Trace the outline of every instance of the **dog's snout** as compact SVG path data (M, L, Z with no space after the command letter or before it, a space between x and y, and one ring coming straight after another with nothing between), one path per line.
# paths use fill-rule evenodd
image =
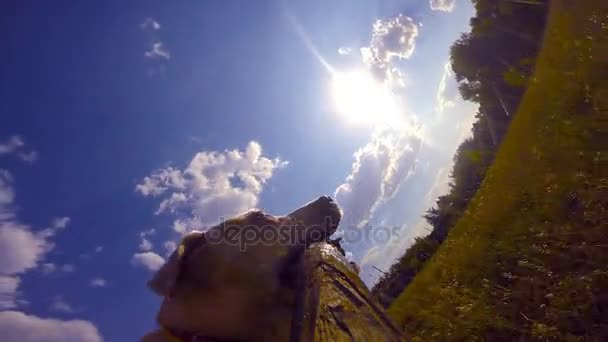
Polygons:
M288 216L299 220L307 226L319 226L324 227L329 230L334 230L341 218L342 214L338 204L329 196L322 196L317 199L303 206L288 215Z
M322 196L321 195L320 200L331 203L331 202L335 202L334 201L330 196L324 195L326 196Z

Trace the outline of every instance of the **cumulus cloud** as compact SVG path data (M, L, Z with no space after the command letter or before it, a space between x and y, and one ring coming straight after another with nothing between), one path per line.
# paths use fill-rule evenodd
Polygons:
M49 310L56 312L67 313L74 313L76 310L70 305L62 298L62 297L58 296L54 298L53 298L49 307Z
M40 267L41 272L44 274L49 274L54 273L57 269L56 265L53 263L43 263Z
M42 263L39 267L39 268L42 273L42 274L46 275L57 272L70 273L75 271L75 266L72 264L65 264L58 267L57 265L51 262L45 262L47 263Z
M155 228L151 228L151 229L140 232L140 237L143 238L154 235L156 234L156 230Z
M403 132L381 130L375 133L370 142L355 153L352 168L344 183L338 186L334 195L344 212L344 222L349 226L361 226L367 223L377 208L381 205L394 197L400 187L415 170L416 158L421 146L421 139L415 135Z
M441 132L425 139L425 154L420 157L429 160L429 152L433 154L433 166L429 166L424 176L428 181L429 187L424 195L418 194L417 201L422 209L420 213L407 219L403 224L398 224L388 242L364 246L362 250L361 265L362 269L361 276L368 285L374 281L368 273L377 274L372 267L376 266L382 269L387 269L401 256L412 243L416 237L428 234L431 227L422 216L425 210L433 206L438 196L446 193L449 189L450 173L453 163L451 158L459 144L470 134L470 130L478 105L467 102L459 99L457 86L449 62L444 65L443 71L436 94L438 119L430 123L429 129L433 132ZM441 120L441 115L451 118L450 120ZM404 192L410 189L403 189Z
M27 152L19 152L17 155L18 158L25 162L31 163L35 162L38 158L38 154L37 151L31 151Z
M164 263L164 259L159 255L153 252L144 252L140 253L137 253L132 256L131 263L136 266L141 266L151 271L157 271Z
M455 4L455 0L430 0L430 8L435 11L451 12L454 8Z
M69 224L69 218L65 217L55 218L48 227L38 232L33 231L30 226L22 223L18 220L14 207L15 192L13 186L13 178L8 171L0 169L0 276L1 280L0 289L0 299L2 307L13 308L17 306L19 293L17 288L20 282L20 275L39 266L48 252L54 248L54 244L51 240L58 231L63 229ZM53 263L46 263L41 266L43 272L54 272L57 268Z
M176 250L177 246L176 242L172 241L166 241L163 245L163 246L165 249L165 256L169 256Z
M60 269L63 272L70 273L75 271L75 266L72 264L65 264L61 266Z
M140 28L143 30L151 30L155 31L160 29L161 28L160 23L152 18L147 18L140 24Z
M14 152L24 146L24 143L21 137L15 135L11 137L10 136L9 140L3 143L0 143L0 155L5 154L9 154Z
M51 228L59 230L67 227L71 220L69 217L59 217L53 219L51 224Z
M338 54L345 56L350 55L352 53L352 49L349 47L340 47L337 52L338 52Z
M152 18L146 18L143 23L140 24L140 27L147 37L148 41L147 47L144 53L144 57L149 60L156 61L156 62L169 60L171 58L171 54L159 37L158 31L162 28L159 22Z
M0 310L5 310L15 308L18 306L18 298L19 294L18 291L18 287L20 283L20 279L17 277L6 276L0 275Z
M51 240L57 232L66 228L70 220L66 217L55 218L48 227L38 232L34 232L29 226L22 223L18 220L14 207L15 192L13 188L13 179L8 171L0 169L0 310L14 309L27 303L21 296L19 289L20 281L20 275L36 267L44 261L44 256L55 246ZM103 340L93 323L81 320L71 320L65 321L54 319L44 319L17 311L0 311L0 329L3 341L37 342L48 341L70 341L97 342ZM55 308L64 311L72 308L63 303L57 302ZM73 265L63 265L61 271L73 271ZM42 268L57 270L56 266L50 263Z
M19 274L36 267L48 252L54 248L54 243L50 240L57 232L65 227L65 225L58 226L54 225L38 232L33 232L30 227L21 223L14 218L14 214L10 209L0 208L0 216L13 218L5 221L0 219L0 274ZM0 180L0 194L2 184ZM68 268L63 271L70 271Z
M37 263L43 258L45 254L53 248L53 244L42 235L30 231L29 227L18 223L19 222L0 222L0 273L5 274L15 274L22 273L32 268L36 267Z
M9 206L13 203L15 197L15 193L12 187L13 180L12 176L8 171L0 169L0 219L9 219L14 217L14 214Z
M98 277L96 278L91 279L90 284L90 286L95 287L106 287L108 284L106 280L102 278Z
M458 90L458 84L455 80L450 61L444 65L444 71L441 78L440 83L438 87L436 96L437 106L437 111L442 112L449 108L454 107L459 95Z
M142 251L150 251L152 248L153 247L151 241L145 238L143 238L140 243L139 248Z
M140 241L140 245L139 243L138 249L143 252L151 251L153 247L152 243L148 237L154 235L157 231L153 228L146 231L142 231L139 235L141 240Z
M79 257L82 259L89 259L93 254L97 254L101 253L104 249L104 247L102 246L96 246L94 249L88 252L81 253Z
M179 219L178 219L173 222L173 227L172 227L174 231L182 235L186 233L188 229L188 224L187 220Z
M366 54L370 63L378 62L383 63L390 63L394 58L401 59L407 59L413 54L415 47L415 40L418 35L418 26L414 23L413 19L400 14L396 17L383 20L379 19L373 24L372 39Z
M171 167L159 170L144 178L142 182L136 186L135 190L145 196L163 197L155 214L166 213L186 213L191 218L179 220L174 223L174 230L181 233L191 228L187 224L200 224L206 227L217 222L223 217L229 217L247 210L256 206L258 202L258 197L267 181L271 178L276 169L283 167L288 163L277 158L270 159L262 155L262 148L259 143L251 141L245 150L208 151L198 152L183 170Z
M171 56L170 52L169 52L161 41L156 41L158 42L154 42L148 50L144 52L144 56L149 59L156 60L168 60L172 57Z
M395 59L400 60L410 58L414 52L416 39L419 33L419 27L412 19L401 14L395 17L387 19L378 19L373 25L372 38L369 46L360 49L363 61L371 67L373 74L383 80L394 77L397 70L393 63Z
M5 142L0 142L0 155L5 155L14 154L23 161L31 163L37 160L38 154L36 151L25 151L25 144L22 138L17 135L13 135Z
M15 311L4 311L0 313L0 331L2 331L3 341L11 342L15 341L26 342L64 342L68 341L77 342L101 342L102 338L98 330L92 323L82 320L68 320L64 321L55 319L42 318Z

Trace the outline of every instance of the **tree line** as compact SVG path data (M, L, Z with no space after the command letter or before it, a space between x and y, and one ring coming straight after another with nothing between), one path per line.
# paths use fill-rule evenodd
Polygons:
M454 164L450 177L449 192L436 200L435 206L429 209L424 216L431 227L430 235L416 238L414 242L388 271L384 273L372 289L372 293L385 308L403 291L448 236L449 230L456 223L479 188L523 96L529 82L534 82L533 73L536 58L541 47L548 10L548 0L472 0L477 14L470 19L471 32L463 34L450 48L451 67L459 84L459 91L462 98L480 104L472 130L472 135L459 146L453 158Z

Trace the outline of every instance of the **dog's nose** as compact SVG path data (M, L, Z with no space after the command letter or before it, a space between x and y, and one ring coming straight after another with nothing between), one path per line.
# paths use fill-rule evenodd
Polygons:
M304 225L306 230L315 231L318 236L323 237L329 236L334 233L342 217L342 213L337 203L330 196L322 196L317 199L299 208L288 215L290 217Z
M334 202L334 200L329 196L326 195L322 196L317 200L321 201L330 202Z

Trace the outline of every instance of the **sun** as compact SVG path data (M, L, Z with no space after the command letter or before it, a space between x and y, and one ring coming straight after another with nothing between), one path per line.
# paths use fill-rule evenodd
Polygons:
M334 72L332 77L331 92L333 103L337 112L351 122L356 124L373 125L383 125L394 126L399 124L400 120L400 111L398 99L386 85L374 79L374 77L367 72L363 71L351 71L347 72Z

